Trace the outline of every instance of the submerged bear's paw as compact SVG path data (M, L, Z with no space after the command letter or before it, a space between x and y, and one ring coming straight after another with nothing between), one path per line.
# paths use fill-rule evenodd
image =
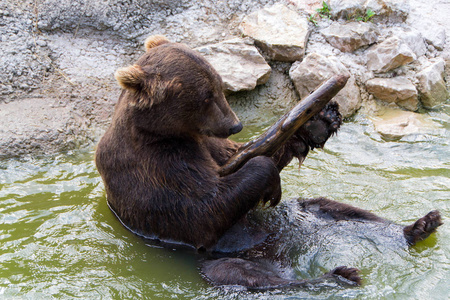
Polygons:
M356 268L351 268L344 266L340 266L331 271L326 275L330 275L336 279L340 282L351 286L357 286L361 285L361 278L359 275L359 270Z
M413 245L420 241L425 239L432 233L436 231L437 227L443 224L440 214L438 210L433 210L423 217L419 219L414 223L410 225L405 227L403 231L406 239L410 245Z

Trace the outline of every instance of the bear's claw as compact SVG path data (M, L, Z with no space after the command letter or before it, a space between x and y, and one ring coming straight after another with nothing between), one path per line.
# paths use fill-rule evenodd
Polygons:
M413 245L420 241L425 239L432 233L436 231L437 227L443 224L439 210L433 210L423 217L419 219L414 223L410 225L405 227L403 231L406 239L410 245Z
M338 104L334 102L330 102L324 109L314 116L303 125L299 130L297 134L309 145L311 149L318 148L322 148L329 137L336 133L340 126L342 122L342 118L338 108Z

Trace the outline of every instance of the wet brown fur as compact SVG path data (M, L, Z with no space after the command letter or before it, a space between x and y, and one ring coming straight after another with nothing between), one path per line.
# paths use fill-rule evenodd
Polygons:
M214 69L203 57L184 45L168 42L165 38L157 37L146 40L147 52L132 66L120 69L116 74L117 79L124 89L118 101L111 125L99 143L96 154L96 164L105 184L109 204L124 224L137 233L153 238L191 245L195 247L208 249L214 245L221 235L261 201L276 205L281 197L279 173L295 156L302 160L316 144L309 141L307 129L303 128L272 157L258 157L250 160L236 173L220 178L217 171L239 148L240 144L227 139L230 134L238 131L243 127L225 99L222 80ZM317 135L322 144L337 128L341 121L335 105L327 110L335 112L336 127L329 132L321 130Z
M186 244L198 249L212 249L224 234L260 202L277 205L281 197L279 172L296 156L301 163L311 149L323 146L328 138L336 132L342 121L336 104L331 104L305 124L273 157L255 157L235 173L220 178L218 169L236 152L240 145L228 139L229 135L237 132L243 127L227 102L223 93L221 78L209 63L197 53L182 44L170 43L164 38L159 37L146 42L147 52L131 67L120 69L116 76L123 89L116 107L111 125L102 138L97 147L95 162L105 184L108 202L123 224L136 233L162 241ZM363 218L375 221L383 220L367 212L322 199L315 199L304 205L315 207L336 219L346 219ZM343 276L357 283L361 282L354 269L339 269L335 275ZM225 282L234 282L235 278L228 278L227 268L214 268L218 274L206 274L218 278L225 276ZM427 229L425 221L406 230L412 239L417 232ZM253 274L260 283L255 282L251 285L264 287L263 275ZM254 270L266 270L257 262ZM236 272L240 272L239 263L231 265L237 267Z
M118 78L125 88L118 101L111 125L99 143L96 154L96 164L104 180L109 203L125 225L135 232L152 238L188 244L198 248L209 248L214 245L220 236L260 201L279 200L281 195L279 174L275 164L271 158L259 157L251 160L239 171L229 176L219 177L218 168L235 152L239 145L225 138L241 124L227 103L222 91L222 83L219 75L202 57L184 45L164 43L151 48L129 70L133 73L127 74L125 69ZM145 76L142 81L135 80L136 70L144 72ZM128 84L131 75L132 87Z

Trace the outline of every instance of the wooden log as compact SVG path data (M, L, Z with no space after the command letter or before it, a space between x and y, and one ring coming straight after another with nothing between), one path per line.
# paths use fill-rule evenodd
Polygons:
M236 171L251 158L262 155L265 156L271 156L305 123L314 115L322 110L326 105L345 85L349 77L348 75L336 75L324 83L315 91L303 100L298 103L293 109L283 116L264 133L257 138L243 145L239 149L222 167L219 171L220 176L224 176L232 173Z

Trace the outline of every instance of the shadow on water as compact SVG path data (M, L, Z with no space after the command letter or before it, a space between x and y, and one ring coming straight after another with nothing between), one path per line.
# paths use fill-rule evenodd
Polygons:
M366 209L401 224L408 224L433 209L441 210L445 224L427 240L410 249L368 236L361 230L336 239L331 235L306 239L295 246L294 264L297 277L312 278L339 265L347 265L359 268L364 279L364 285L355 289L334 287L317 289L273 291L261 293L250 293L237 288L214 288L207 285L198 274L195 256L183 251L166 249L152 245L124 229L107 207L103 185L93 163L93 150L76 151L47 158L0 159L0 298L25 298L144 299L180 298L185 299L303 299L351 298L362 299L421 299L433 294L433 299L445 299L449 296L450 274L450 235L448 221L450 190L450 153L449 149L450 125L448 107L429 114L439 126L438 133L413 137L397 141L387 141L380 138L364 120L355 120L345 123L338 135L330 140L325 149L313 151L299 171L298 163L292 163L282 174L285 203L289 198L325 196ZM236 138L240 140L248 140L263 131L264 127L249 127Z

